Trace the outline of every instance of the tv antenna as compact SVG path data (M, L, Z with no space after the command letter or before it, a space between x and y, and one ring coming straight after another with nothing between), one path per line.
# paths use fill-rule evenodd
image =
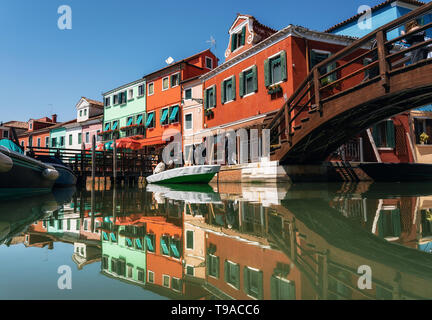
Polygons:
M216 51L216 41L213 36L210 36L210 40L208 40L205 42L210 44L210 48L214 47Z
M174 60L171 56L169 57L164 61L169 65L171 64L175 61Z

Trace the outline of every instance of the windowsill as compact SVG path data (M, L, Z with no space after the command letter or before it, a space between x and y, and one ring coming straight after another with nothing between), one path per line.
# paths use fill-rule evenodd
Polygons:
M238 47L235 49L233 49L235 50L230 53L234 53L244 47L244 45L243 45L239 47Z
M235 101L234 99L231 100L223 103L223 105L225 105L231 103Z
M153 92L152 94L148 94L148 96L151 96L155 94Z
M384 147L378 147L377 149L381 151L392 151L396 148Z
M239 290L239 288L238 288L232 284L227 282L226 282L228 286L229 286L236 290Z
M252 92L252 93L247 94L242 97L243 98L245 98L253 95L257 93L256 92Z
M129 98L128 101L129 102L134 100L134 98Z
M142 98L146 95L142 94L144 95L138 95L137 98L138 99Z
M278 81L280 82L270 84L268 87L279 85L287 81Z
M432 144L416 144L417 147L432 147Z
M168 88L164 88L166 89L162 88L162 91L166 91L169 90L169 86Z
M179 86L179 84L178 84L174 86L171 86L171 88L174 88Z

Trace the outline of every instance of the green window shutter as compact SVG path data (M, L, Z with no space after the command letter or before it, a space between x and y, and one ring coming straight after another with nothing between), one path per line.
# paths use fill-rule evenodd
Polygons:
M238 34L232 34L231 39L231 52L232 52L236 49L237 35Z
M270 286L271 296L271 300L278 300L279 297L278 292L278 279L274 276L271 277Z
M215 85L212 89L213 95L213 99L211 107L213 108L216 107L216 87Z
M387 140L387 147L391 148L395 148L395 131L394 124L392 120L391 120L386 121L387 128L386 126Z
M170 78L171 87L174 86L174 75L171 75Z
M235 267L235 285L238 290L240 287L240 267L238 263Z
M204 109L208 109L208 90L207 88L204 92L203 102L204 108Z
M286 51L284 50L280 52L281 62L281 75L282 81L286 81L287 79L287 64Z
M395 237L399 237L401 234L401 221L400 210L398 209L394 210L393 209L391 215L392 219L393 229L394 235Z
M227 284L229 280L228 276L228 272L229 264L227 260L225 260L224 265L224 279Z
M258 298L259 300L263 300L263 273L264 272L260 271L258 273Z
M218 278L219 280L220 274L220 261L219 257L215 257L214 260L215 258L216 267L217 265L216 270L216 278Z
M206 254L206 276L209 276L210 262L210 255L208 254Z
M374 125L372 128L372 133L373 137L376 147L380 147L380 143L381 139L380 137L380 133L378 129L378 125Z
M246 26L244 26L242 30L241 37L241 44L242 46L245 45L246 30Z
M224 104L226 102L225 89L225 81L222 81L221 84L221 104Z
M256 65L252 67L253 83L254 87L253 88L255 93L258 89L258 85L257 74L257 69Z
M270 59L266 59L264 63L264 67L265 81L265 86L268 87L269 87L271 83L270 76L270 70L269 65Z
M232 83L232 97L234 101L236 98L236 77L234 76L231 77Z
M244 281L244 292L247 294L249 294L249 269L246 267L244 267L243 275Z
M244 96L244 74L242 71L239 75L239 96L242 97Z

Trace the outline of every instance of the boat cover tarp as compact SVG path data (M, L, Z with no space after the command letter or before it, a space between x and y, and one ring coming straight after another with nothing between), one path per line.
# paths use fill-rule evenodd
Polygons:
M18 147L15 143L8 139L3 139L1 140L0 141L0 146L2 146L8 149L9 150L22 154L23 154L23 152L20 147Z
M199 166L192 166L177 168L161 172L162 173L155 174L148 177L147 180L149 183L153 183L185 176L192 175L203 175L207 174L216 173L220 170L220 165L201 165Z
M214 192L202 192L190 191L174 190L168 187L154 184L150 184L146 186L146 191L151 192L160 197L166 198L171 200L184 201L191 204L195 204L216 203L221 204L222 202L219 194Z

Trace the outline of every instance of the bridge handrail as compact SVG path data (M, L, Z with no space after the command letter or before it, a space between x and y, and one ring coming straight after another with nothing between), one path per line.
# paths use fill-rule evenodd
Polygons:
M284 131L288 141L292 146L292 135L293 123L306 108L315 109L322 115L322 106L323 102L350 90L360 84L364 86L379 79L383 87L387 90L389 83L388 77L392 67L402 64L406 61L395 61L395 58L422 47L432 45L432 40L427 40L419 44L415 44L408 48L402 47L397 43L414 34L432 28L432 22L422 26L415 30L406 33L391 40L387 40L388 33L402 26L407 22L414 20L432 11L432 1L411 12L373 31L362 38L357 40L320 63L313 67L306 77L295 91L274 116L266 128L272 130L280 126L285 122L285 128L279 128L275 137L279 138ZM369 58L372 62L361 67L342 76L342 71L351 66L357 61ZM362 72L369 74L364 79L350 88L346 88L346 80L360 76ZM339 65L340 60L354 53L358 54ZM322 75L319 71L326 67L326 71ZM335 80L329 79L331 75L336 75ZM370 76L372 67L376 73ZM339 93L329 92L335 89L339 90ZM308 96L307 103L301 102ZM391 53L390 45L393 49ZM330 71L328 66L332 66Z

